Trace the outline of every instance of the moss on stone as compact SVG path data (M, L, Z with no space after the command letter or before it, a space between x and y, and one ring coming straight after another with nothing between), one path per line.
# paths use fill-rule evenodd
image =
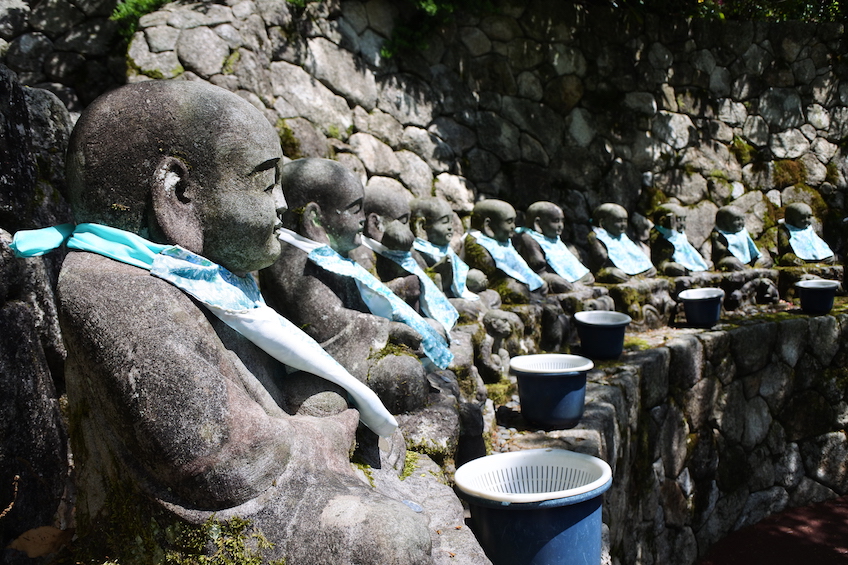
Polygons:
M474 399L477 394L477 385L473 378L471 378L471 374L470 367L463 367L454 369L461 395L467 399Z
M354 462L353 465L364 474L369 483L372 488L376 488L376 485L374 477L372 468L368 464L360 462Z
M261 532L253 531L250 520L235 517L222 522L213 516L200 526L177 525L168 532L175 549L166 552L164 565L260 565L264 562L261 551L274 547ZM285 565L285 559L267 562L271 565Z
M404 466L399 478L403 481L410 476L414 472L418 462L419 458L419 454L413 451L407 450L405 457Z
M372 351L368 358L369 360L378 361L385 357L389 356L404 355L416 358L417 357L408 346L389 342L381 349L376 351Z
M527 297L520 293L514 291L510 284L510 278L502 277L490 283L490 288L496 291L505 305L518 305L527 303Z
M756 160L758 156L758 153L755 147L754 147L739 136L734 136L729 148L730 152L734 155L742 167Z
M493 402L496 405L503 405L509 402L514 394L517 392L514 384L506 379L502 379L501 381L485 385L487 390L488 396Z
M839 175L838 166L832 161L826 164L826 170L825 181L831 184L837 185L839 179Z
M806 167L803 162L796 160L779 160L774 162L774 174L773 179L776 187L781 188L789 186L793 186L805 183L807 178L807 172Z
M451 464L453 456L456 450L455 442L448 442L444 444L438 444L426 438L422 438L421 441L416 442L408 439L407 449L430 457L440 468L445 469Z
M622 312L626 312L637 320L641 319L642 306L643 302L643 294L637 289L631 286L623 285L613 285L610 289L610 293L616 304L616 309Z
M663 191L658 188L651 186L643 189L640 198L639 208L644 215L649 216L658 208L669 200L669 198Z
M139 20L143 15L154 12L166 4L169 0L124 0L117 3L109 19L117 23L119 34L123 37L128 40L132 38L137 28Z
M235 66L240 59L240 52L236 50L231 53L224 62L222 70L222 74L227 75L232 75L234 72Z
M487 276L491 275L491 272L485 272L489 270L480 268L490 260L490 256L486 250L480 245L473 241L465 246L466 263L470 266L484 271Z
M304 157L301 151L300 141L296 137L294 133L288 125L287 126L286 120L281 118L276 122L275 127L279 136L281 145L284 155L285 155L293 160Z
M650 343L647 340L630 335L626 335L624 341L624 347L626 350L639 351L650 349L651 347Z

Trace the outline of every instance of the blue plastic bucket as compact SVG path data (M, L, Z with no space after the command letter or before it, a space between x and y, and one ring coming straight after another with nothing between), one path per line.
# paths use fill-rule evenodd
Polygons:
M714 326L720 320L721 309L722 303L725 293L722 289L714 288L699 288L681 291L677 298L683 303L687 324L694 327L707 328Z
M810 315L821 315L828 314L831 310L833 306L835 294L839 284L838 281L830 280L817 279L800 281L795 284L797 290L800 296L801 307L804 313Z
M585 311L575 313L574 318L581 345L581 353L592 359L615 359L619 357L623 350L625 331L631 320L630 316L622 313L611 311Z
M538 354L513 357L510 361L510 371L516 376L522 416L529 422L545 429L564 429L573 427L579 423L584 409L587 372L593 368L592 361L582 356L563 354Z
M557 449L536 449L487 456L467 463L457 470L455 477L459 495L469 503L471 517L471 527L485 552L494 565L599 565L601 559L602 495L612 484L611 467L602 460L588 455Z

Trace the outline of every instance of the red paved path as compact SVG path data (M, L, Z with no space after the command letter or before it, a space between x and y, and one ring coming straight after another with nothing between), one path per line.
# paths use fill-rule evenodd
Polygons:
M848 496L805 507L790 509L783 513L771 516L757 524L734 532L712 547L710 552L695 565L848 565Z

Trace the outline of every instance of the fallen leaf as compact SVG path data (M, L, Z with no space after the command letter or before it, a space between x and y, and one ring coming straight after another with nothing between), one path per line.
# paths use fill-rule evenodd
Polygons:
M26 553L29 558L33 558L40 557L54 553L69 542L73 535L73 530L61 530L52 526L44 526L26 531L11 543L8 547Z

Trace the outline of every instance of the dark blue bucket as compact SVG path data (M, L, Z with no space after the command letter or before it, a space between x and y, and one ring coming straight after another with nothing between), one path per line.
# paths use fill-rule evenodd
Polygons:
M815 279L800 281L795 284L797 290L800 296L801 307L804 313L810 315L821 315L828 314L833 307L834 299L839 283L832 280Z
M575 313L574 318L581 345L581 353L592 359L615 359L619 357L623 350L625 331L631 320L630 316L622 313L611 311L586 311Z
M725 293L722 289L714 288L699 288L681 291L677 298L683 303L687 324L694 327L705 328L709 328L715 325L720 319L721 309L722 303Z
M612 481L610 468L604 461L588 455L553 449L536 449L488 456L469 462L458 469L455 476L459 495L468 502L471 514L471 527L485 552L494 565L599 565L601 558L601 519L602 495L610 486Z
M565 429L575 427L582 417L585 401L585 392L587 373L593 366L592 361L584 357L565 354L540 354L513 357L510 361L510 371L516 376L520 400L521 413L525 420L544 429Z

